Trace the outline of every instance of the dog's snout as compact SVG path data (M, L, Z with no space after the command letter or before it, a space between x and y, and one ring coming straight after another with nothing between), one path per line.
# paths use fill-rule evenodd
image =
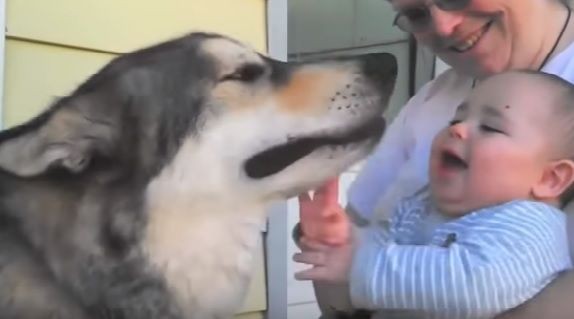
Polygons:
M393 83L396 78L398 70L397 61L394 55L387 53L375 53L373 54L369 54L362 56L361 60L362 60L363 73L370 79L382 84L389 83Z

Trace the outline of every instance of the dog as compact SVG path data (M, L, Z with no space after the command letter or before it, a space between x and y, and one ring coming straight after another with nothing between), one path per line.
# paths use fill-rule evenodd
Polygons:
M0 133L0 318L36 319L43 318L74 319L220 319L232 317L242 303L249 281L261 227L265 223L267 205L274 201L286 199L313 188L369 155L386 129L382 115L393 90L397 71L396 59L388 53L301 63L285 63L270 59L238 41L219 34L195 32L118 57L30 121Z

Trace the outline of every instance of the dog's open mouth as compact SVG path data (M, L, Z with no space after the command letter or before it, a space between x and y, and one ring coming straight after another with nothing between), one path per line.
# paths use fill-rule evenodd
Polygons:
M277 173L319 148L327 146L343 146L363 141L368 139L381 137L385 129L385 122L383 118L377 118L357 127L357 128L340 135L328 136L319 136L300 138L295 139L284 144L275 146L257 154L247 160L244 166L245 171L248 176L252 178L263 178Z

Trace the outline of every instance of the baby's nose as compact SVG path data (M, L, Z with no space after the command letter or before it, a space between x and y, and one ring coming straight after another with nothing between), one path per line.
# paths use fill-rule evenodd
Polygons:
M464 122L460 122L450 126L449 131L450 135L453 137L460 139L467 139L468 137L468 127Z

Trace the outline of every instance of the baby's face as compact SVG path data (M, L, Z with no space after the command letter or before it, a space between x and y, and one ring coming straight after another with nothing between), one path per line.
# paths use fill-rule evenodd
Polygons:
M541 177L546 164L550 161L550 139L548 129L551 124L552 97L543 86L537 85L536 80L526 79L514 73L490 78L479 85L458 109L451 124L437 135L432 146L430 165L430 181L432 195L440 210L452 216L459 216L476 209L517 199L531 199L531 188Z

